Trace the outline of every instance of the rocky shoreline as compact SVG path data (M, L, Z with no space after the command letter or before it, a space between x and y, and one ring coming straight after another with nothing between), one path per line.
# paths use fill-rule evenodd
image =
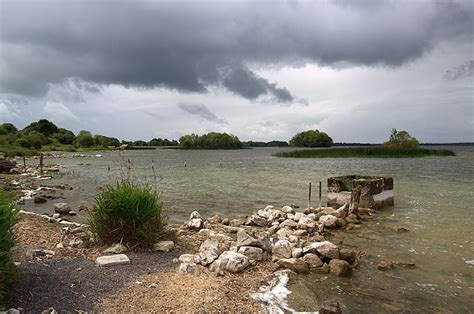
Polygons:
M355 212L349 213L349 203L336 209L331 207L307 208L300 212L296 207L286 206L279 208L268 206L245 218L223 217L217 215L205 219L197 212L192 212L188 221L176 227L178 235L176 242L163 241L155 244L155 251L163 254L174 253L175 257L171 261L176 274L186 278L204 276L213 280L246 277L246 274L264 271L267 282L262 282L249 288L241 298L246 300L250 297L265 311L288 311L285 298L290 292L285 290L291 272L300 274L315 273L328 274L343 277L349 277L359 264L364 254L339 242L335 243L330 241L333 230L349 230L360 227L361 221L373 218L373 212L367 209L360 208ZM101 266L104 259L114 267L133 267L136 262L127 253L128 249L123 247L103 248L96 245L86 225L68 221L67 216L71 214L71 208L63 202L57 205L56 215L34 214L22 211L23 216L36 216L45 222L61 225L61 237L53 249L28 248L28 258L34 260L55 259L60 257L71 258L83 256ZM30 169L26 175L16 174L2 175L2 184L17 194L17 200L21 202L24 198L47 197L48 193L40 194L46 190L37 184L37 176L36 169ZM320 313L341 313L341 308L336 301L330 300L321 304ZM103 306L115 308L111 303L105 302ZM57 187L58 190L68 187ZM50 168L58 169L57 165ZM387 262L388 267L394 267Z

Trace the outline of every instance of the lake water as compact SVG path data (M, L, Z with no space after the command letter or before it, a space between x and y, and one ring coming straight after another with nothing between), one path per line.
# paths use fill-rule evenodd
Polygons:
M64 192L67 200L74 206L91 204L98 187L126 176L155 185L159 190L171 221L183 222L194 209L206 217L217 214L229 217L246 215L267 205L299 204L303 209L308 203L308 183L322 181L325 192L327 177L352 174L392 176L394 180L395 206L378 211L374 219L366 222L360 228L338 235L345 243L366 251L368 255L350 279L343 279L328 275L315 274L296 278L291 283L290 307L300 311L317 309L319 301L329 298L338 299L346 311L352 313L382 312L459 313L474 313L474 152L472 147L449 147L457 152L458 156L405 159L290 159L272 157L273 152L289 150L285 148L258 148L246 150L205 151L168 150L101 152L104 157L47 159L45 163L60 163L66 165L61 174L43 183L50 185L68 183L74 190ZM379 271L376 266L380 258L417 263L414 269L396 268L386 272ZM50 205L35 205L27 201L27 209L39 212L51 210ZM401 234L395 230L400 226L410 231ZM128 159L132 168L128 172ZM313 206L317 203L315 192Z

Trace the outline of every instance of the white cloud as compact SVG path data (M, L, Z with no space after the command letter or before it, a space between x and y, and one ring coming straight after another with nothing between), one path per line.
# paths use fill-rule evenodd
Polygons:
M53 102L49 101L44 105L43 109L43 113L47 116L46 117L57 123L75 121L79 121L79 117L74 114L68 107L63 104L59 102Z

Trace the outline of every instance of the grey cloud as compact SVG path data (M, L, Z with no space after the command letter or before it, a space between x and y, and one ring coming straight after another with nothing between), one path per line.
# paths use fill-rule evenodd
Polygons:
M429 51L440 42L472 40L473 7L468 2L398 1L364 1L355 6L343 0L336 2L322 2L291 1L267 2L241 1L237 2L123 1L72 1L48 0L42 1L26 0L22 1L4 0L0 13L0 44L2 48L0 62L0 92L35 95L46 92L49 83L62 82L72 76L87 81L106 84L121 84L125 86L163 87L186 92L206 92L210 85L221 86L249 100L268 94L280 103L292 103L295 98L287 89L256 75L251 69L270 66L298 66L308 63L317 63L324 66L336 66L340 64L397 67L418 58ZM221 76L218 69L230 69L226 76Z
M222 124L227 124L227 121L223 120L218 117L206 106L202 104L193 104L181 103L177 105L180 109L190 114L198 116L206 120Z
M448 70L444 73L443 77L445 80L454 81L458 79L464 78L471 77L474 75L474 60L469 60L462 64L454 67Z
M241 65L219 69L220 76L219 80L228 90L245 98L253 100L263 95L267 95L268 94L273 95L276 102L283 103L293 102L294 98L288 89L284 88L278 87L276 83L271 83L267 80L258 76L246 67Z

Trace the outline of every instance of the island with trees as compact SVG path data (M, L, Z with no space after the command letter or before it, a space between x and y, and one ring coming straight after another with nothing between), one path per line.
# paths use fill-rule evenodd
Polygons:
M194 134L186 135L182 136L179 140L179 144L180 148L187 149L239 149L243 148L243 144L237 136L231 134L214 132L211 132L206 134L200 135Z
M398 158L417 157L440 156L455 156L454 152L450 150L446 150L428 149L420 148L420 144L418 140L410 135L407 131L398 131L392 128L389 140L381 145L372 146L341 148L336 148L313 150L310 149L276 153L275 156L280 157L307 158L341 158L345 157L372 158ZM305 137L300 135L305 131L296 135L293 139L299 135L298 139ZM291 146L293 140L289 142Z

